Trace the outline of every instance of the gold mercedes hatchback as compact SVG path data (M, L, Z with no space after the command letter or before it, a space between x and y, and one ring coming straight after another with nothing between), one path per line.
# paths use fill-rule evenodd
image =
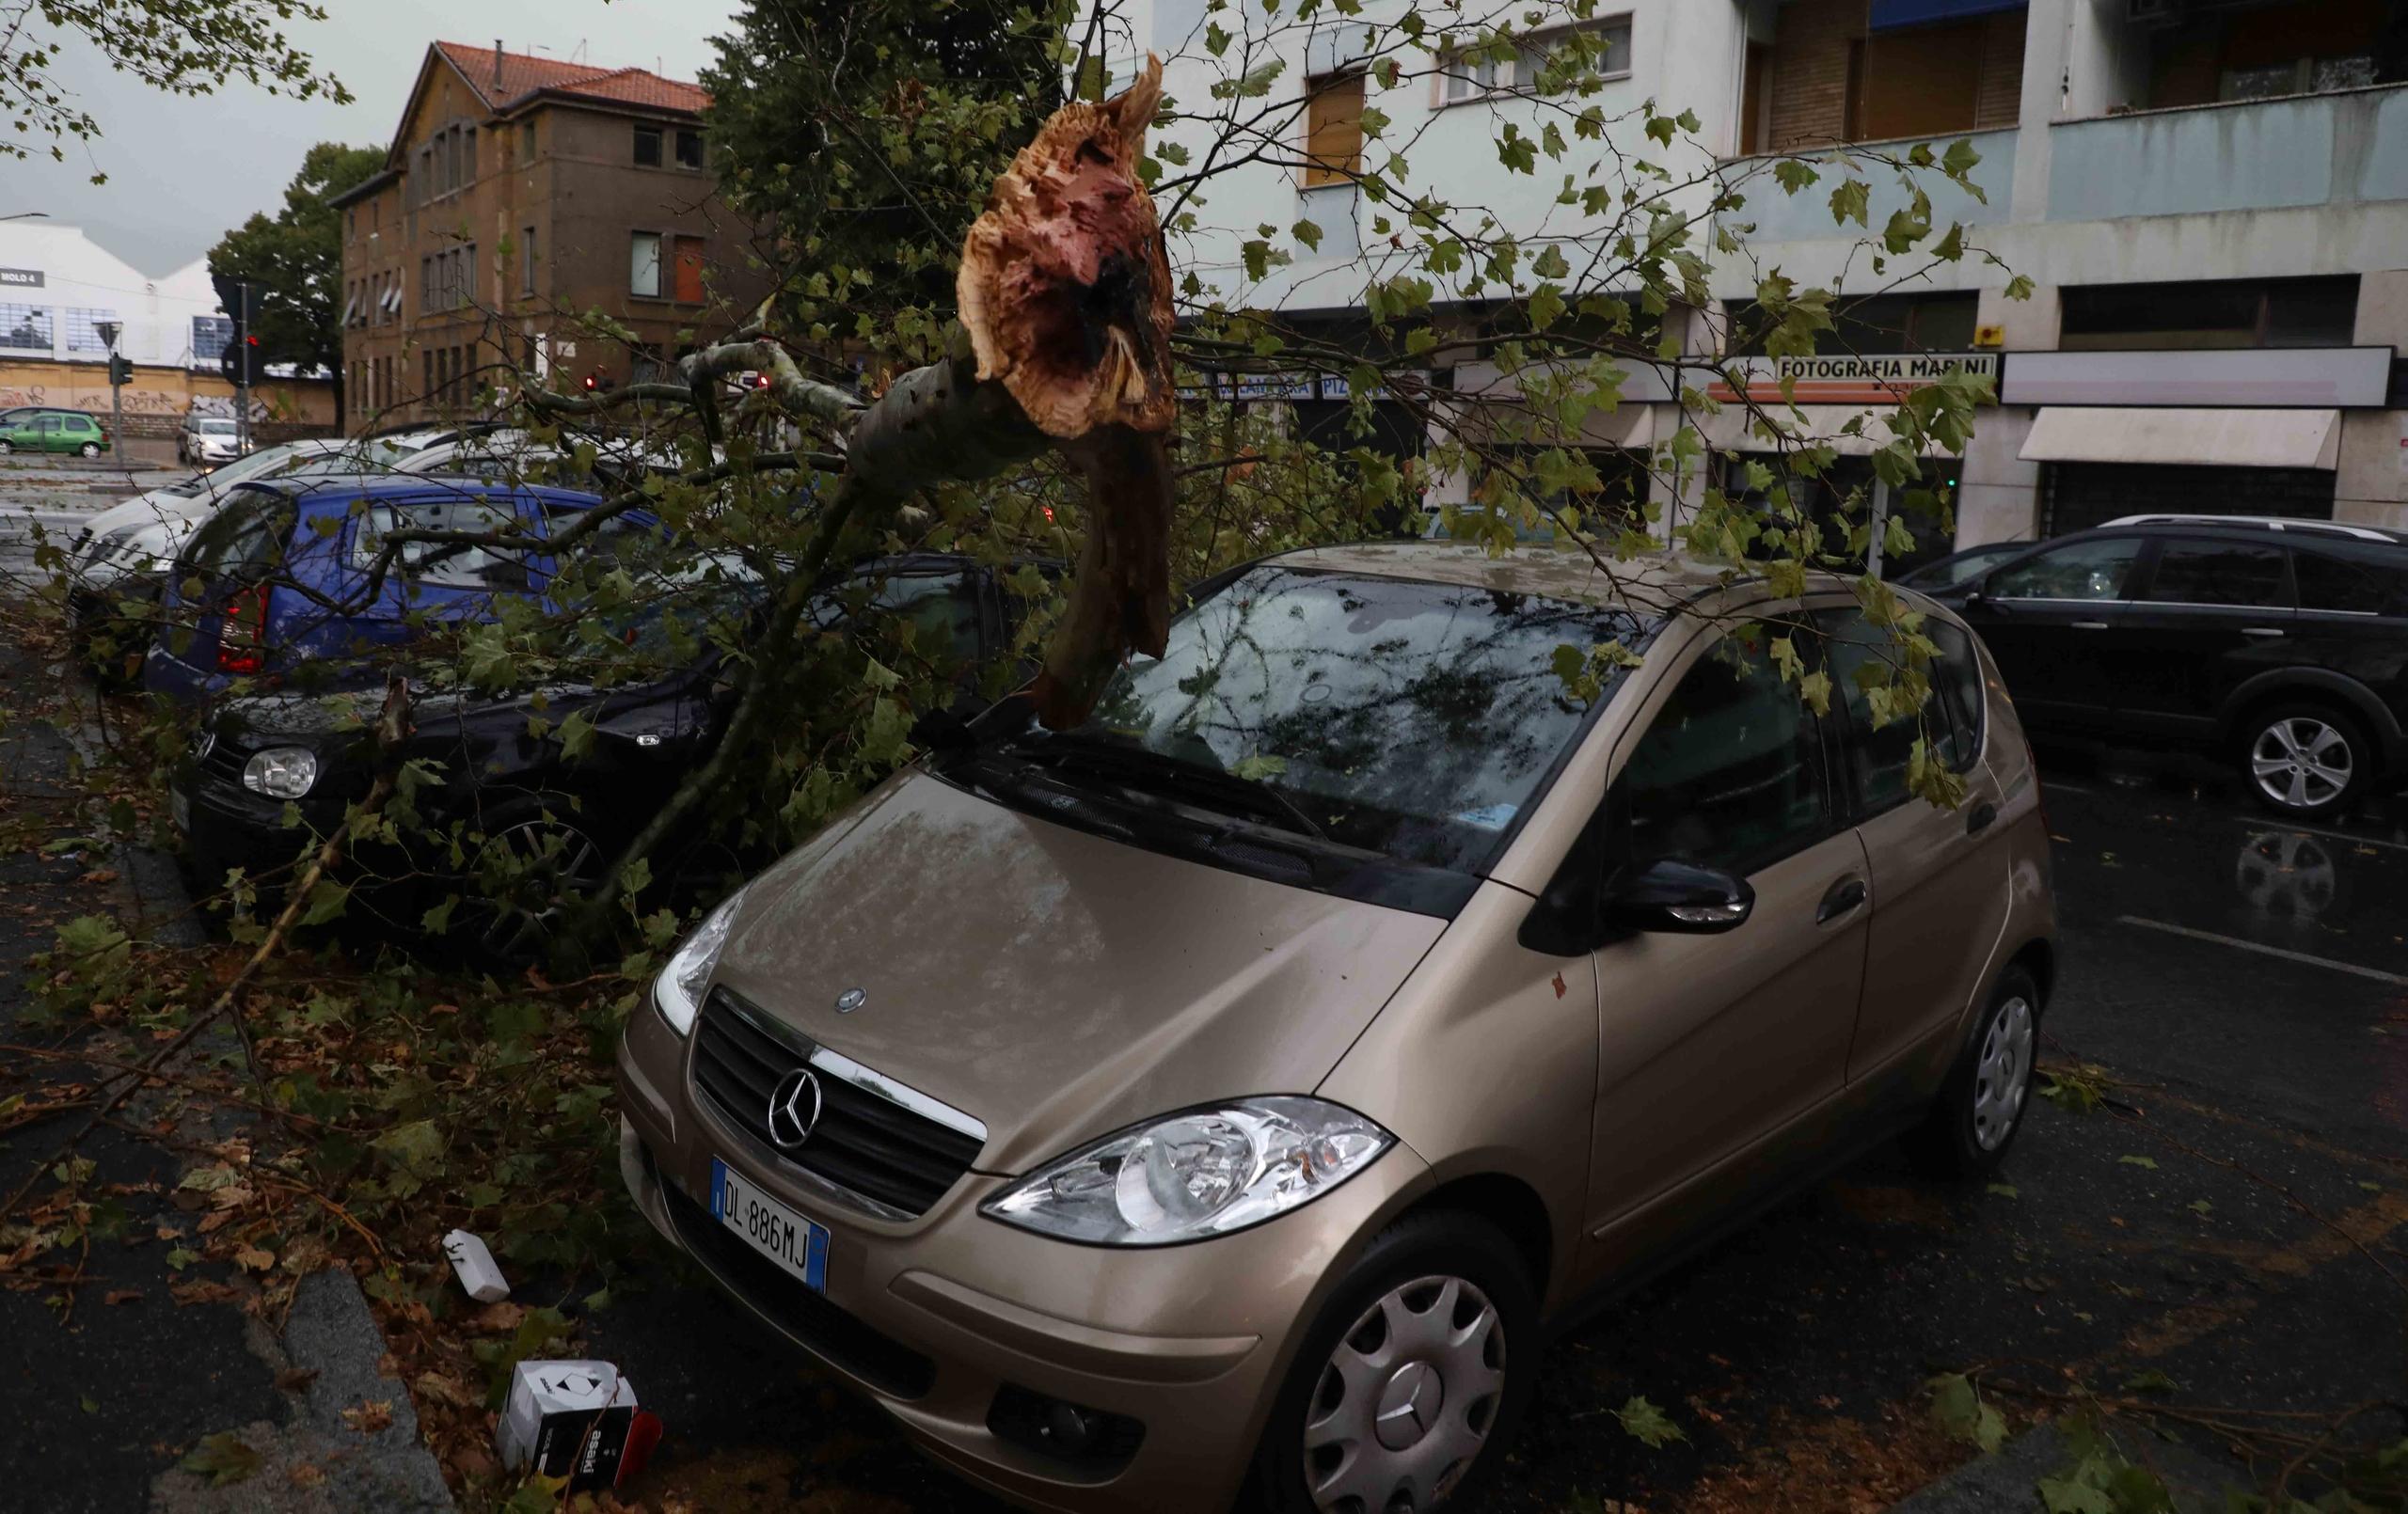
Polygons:
M1528 1396L1551 1325L1868 1145L1900 1135L1937 1170L1978 1175L2002 1160L2022 1118L2053 957L2047 841L2030 754L1994 669L1964 626L1926 600L1912 657L1832 579L1790 601L1725 569L1670 555L1601 571L1579 553L1416 543L1307 551L1261 560L1199 587L1161 657L1125 666L1084 727L1047 733L1015 697L974 719L705 918L666 966L620 1051L624 1173L642 1211L752 1314L882 1404L943 1463L1023 1506L1062 1510L1271 1509L1351 1514L1474 1506ZM1885 663L1930 682L1920 718L1874 722ZM1911 764L1946 764L1965 787L1954 810L1909 796ZM1794 654L1840 691L1819 718L1782 671ZM1636 658L1560 658L1611 641Z

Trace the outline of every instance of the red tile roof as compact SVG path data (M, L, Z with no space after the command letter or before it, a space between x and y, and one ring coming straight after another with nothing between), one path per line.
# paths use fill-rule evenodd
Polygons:
M638 68L609 69L441 40L435 44L491 109L501 109L541 90L628 105L699 114L709 104L708 93L693 83L669 79Z

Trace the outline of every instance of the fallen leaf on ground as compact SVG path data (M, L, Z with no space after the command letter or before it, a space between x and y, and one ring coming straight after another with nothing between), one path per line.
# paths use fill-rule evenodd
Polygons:
M363 1403L341 1411L341 1418L355 1429L364 1434L372 1434L389 1427L392 1423L392 1408L390 1400L377 1400Z
M184 1470L208 1477L212 1486L220 1487L247 1478L259 1469L261 1455L241 1441L234 1431L223 1431L205 1438L179 1463Z
M313 1367L287 1367L277 1372L275 1381L279 1391L297 1392L305 1388L320 1375L320 1369Z
M237 1266L252 1271L265 1271L274 1267L276 1260L274 1254L262 1248L252 1246L245 1246L236 1251L234 1257Z
M169 1285L169 1293L180 1307L198 1303L233 1302L245 1298L242 1290L225 1283L203 1279Z
M104 1296L104 1301L111 1306L138 1301L144 1296L142 1289L132 1287L110 1290Z

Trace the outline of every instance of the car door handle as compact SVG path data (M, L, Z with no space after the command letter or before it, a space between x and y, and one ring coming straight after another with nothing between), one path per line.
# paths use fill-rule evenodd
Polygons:
M2286 635L2285 631L2274 627L2251 626L2242 628L2242 633L2246 636L2257 638L2281 638Z
M2070 623L2071 628L2086 630L2103 630L2109 628L2109 623L2104 621L2077 621Z
M1866 884L1860 878L1846 877L1834 883L1823 897L1817 910L1816 924L1827 923L1854 910L1863 905L1867 897Z
M1981 833L1996 821L1998 814L1996 804L1987 801L1982 801L1972 808L1967 814L1965 824L1966 833L1970 836Z

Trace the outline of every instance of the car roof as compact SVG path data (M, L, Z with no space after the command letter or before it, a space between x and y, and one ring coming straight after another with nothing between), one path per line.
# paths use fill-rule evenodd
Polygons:
M1501 556L1492 556L1479 544L1422 540L1308 548L1264 560L1285 567L1457 584L1630 610L1650 619L1662 618L1714 592L1755 581L1761 576L1752 568L1667 548L1601 564L1588 553L1568 545L1523 544ZM1844 590L1846 581L1827 574L1810 574L1807 582L1811 591Z
M2355 523L2308 518L2181 513L2147 513L2119 517L2101 523L2098 529L2146 528L2178 528L2188 530L2218 528L2250 532L2277 532L2328 540L2350 540L2397 545L2408 544L2408 531Z

